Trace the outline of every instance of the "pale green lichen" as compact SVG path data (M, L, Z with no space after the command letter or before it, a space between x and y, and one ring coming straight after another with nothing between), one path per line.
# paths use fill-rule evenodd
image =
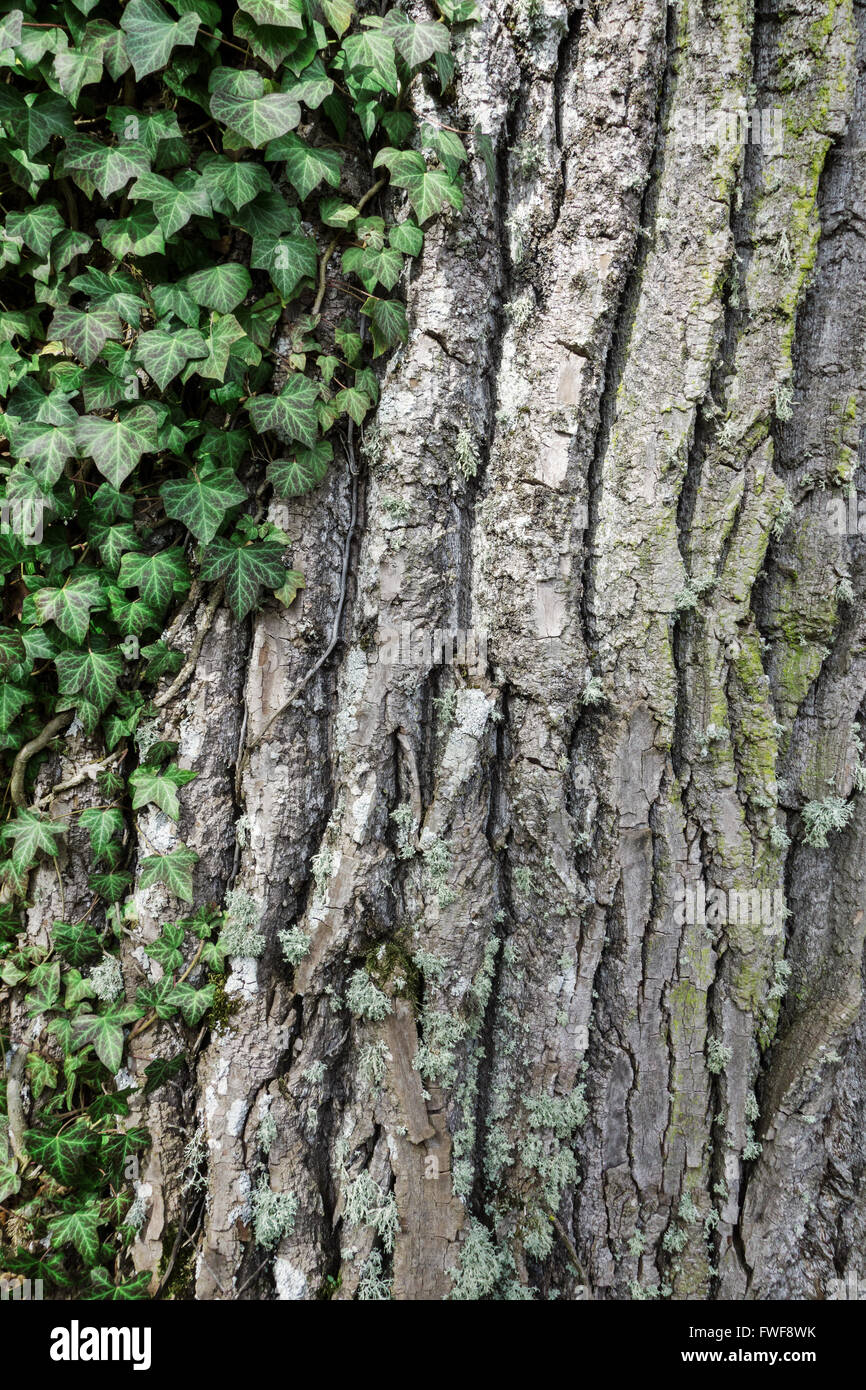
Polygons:
M391 1012L391 1001L374 983L364 969L357 969L350 978L346 993L346 1001L351 1013L361 1019L380 1022Z
M294 1228L297 1206L297 1200L293 1193L277 1193L272 1191L267 1177L262 1175L257 1186L251 1195L251 1206L253 1230L257 1243L265 1249L271 1249L285 1236L291 1233Z

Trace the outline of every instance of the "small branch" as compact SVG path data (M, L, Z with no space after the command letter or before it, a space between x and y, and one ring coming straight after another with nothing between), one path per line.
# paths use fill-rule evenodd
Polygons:
M33 809L40 809L51 801L58 795L74 788L88 781L94 781L98 772L102 771L126 757L126 749L113 752L100 761L90 764L80 772L63 782L57 783L46 793L33 803Z
M152 1012L147 1018L140 1020L131 1031L128 1040L129 1044L134 1039L150 1029L157 1020L158 1016L156 1012ZM204 942L201 942L192 960L175 984L184 983L200 960Z
M293 690L289 696L256 736L248 742L246 748L238 762L235 780L236 796L240 796L241 779L251 754L261 743L276 722L283 716L299 697L309 683L327 661L340 639L340 628L347 591L349 563L358 509L358 479L355 467L352 440L352 421L349 425L348 453L352 490L351 513L344 546L339 596L330 639L326 649Z
M204 640L211 626L224 593L224 581L220 580L212 595L205 611L204 620L199 630L188 657L178 674L167 690L153 700L155 708L164 708L177 694L195 670Z
M74 710L67 710L48 722L39 734L19 749L13 764L9 786L10 797L15 807L21 809L27 804L24 794L24 781L27 765L32 757L43 750L50 742L72 722L74 715Z
M310 313L314 316L319 313L324 296L327 282L326 278L328 263L339 245L343 232L338 232L327 246L320 260L319 266L317 294ZM370 199L386 185L386 179L380 177L362 197L357 204L359 213Z
M581 1283L587 1289L591 1288L585 1271L580 1261L574 1244L562 1222L555 1213L548 1209L548 1214L556 1230L566 1247L568 1251Z

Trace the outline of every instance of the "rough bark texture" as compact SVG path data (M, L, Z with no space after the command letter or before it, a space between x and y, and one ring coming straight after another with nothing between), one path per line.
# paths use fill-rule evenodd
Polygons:
M386 367L377 419L316 494L272 514L293 536L307 587L288 611L271 604L244 630L219 609L190 684L164 711L165 731L197 774L178 831L154 809L140 819L145 854L179 836L200 854L196 894L220 902L230 887L254 898L267 945L259 959L232 960L219 1024L200 1037L191 1076L149 1099L142 1117L155 1137L139 1186L149 1209L134 1261L197 1299L369 1297L389 1283L394 1299L519 1296L821 1299L856 1266L864 1230L863 810L856 725L866 690L863 539L827 523L856 485L864 406L866 10L848 0L797 0L755 9L745 0L603 0L587 3L493 3L459 41L457 102L437 114L448 125L490 132L496 165L471 171L464 212L433 222L407 289L411 339ZM403 626L487 634L487 667L394 663L389 641ZM254 1241L255 1193L263 1179L297 1202L293 1226L270 1251ZM851 821L821 850L804 841L803 806L832 795L851 800ZM127 948L129 978L154 967L141 947L157 933L169 901L140 892ZM739 107L767 112L761 138L701 139L699 121ZM295 704L254 742L328 644L336 614L342 640ZM350 1006L360 969L391 1001L379 1021ZM788 913L757 920L732 900L782 890ZM136 1039L136 1071L172 1042L165 1023ZM294 969L284 960L277 933L297 925L311 945ZM702 886L726 894L723 913L683 911ZM179 619L177 642L192 645L208 595ZM170 1255L190 1227L197 1256L178 1271Z

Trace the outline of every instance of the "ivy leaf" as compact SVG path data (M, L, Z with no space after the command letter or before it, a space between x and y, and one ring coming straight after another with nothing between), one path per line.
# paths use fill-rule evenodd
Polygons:
M298 449L292 459L276 459L268 467L268 479L272 484L278 497L288 498L300 495L311 490L322 480L333 457L332 445L326 440L318 440L312 449Z
M76 453L74 430L68 425L58 426L36 422L21 422L14 427L12 442L15 455L21 461L30 461L36 478L40 486L47 489L52 488L62 474L65 462Z
M135 770L129 777L129 784L133 791L132 804L134 811L150 803L154 804L175 822L179 819L180 809L177 791L177 782L170 776L160 774L156 768L150 765L145 765ZM197 774L193 773L183 781L191 781Z
M0 671L5 671L24 662L26 658L26 648L20 632L12 628L0 627Z
M415 257L420 253L423 245L424 234L421 230L410 218L391 228L389 232L389 239L390 245L403 254Z
M80 48L60 51L54 56L53 69L61 90L73 106L77 105L79 96L83 86L101 81L103 66L102 56L93 51Z
M98 1231L100 1223L100 1204L98 1199L91 1199L86 1205L77 1207L51 1220L48 1225L48 1231L55 1246L71 1244L78 1252L85 1264L90 1265L94 1264L98 1258L101 1244Z
M80 184L89 180L103 198L107 199L126 185L130 180L147 172L150 166L150 156L144 146L134 141L126 141L121 145L111 147L89 137L76 135L67 139L63 162L66 169L78 176L76 180Z
M80 692L86 701L99 712L105 710L114 696L118 680L123 668L123 659L118 651L102 652L98 651L76 652L59 653L55 661L61 690L64 694Z
M119 317L109 309L97 308L87 311L68 307L57 309L49 326L49 334L61 340L73 355L77 357L85 366L91 366L96 361L108 341L122 338L123 330Z
M65 823L51 820L25 808L20 808L16 818L5 825L2 832L3 840L13 840L12 862L15 869L25 869L35 862L40 851L53 858L57 852L57 839L65 833L67 828Z
M140 335L136 342L136 356L162 392L169 383L181 370L189 360L198 360L208 355L208 349L204 339L198 331L188 328L171 333L161 329L155 329Z
M199 161L204 183L212 202L225 201L236 211L247 204L261 192L269 191L272 187L270 175L262 165L239 161L234 161L223 156L213 155Z
M104 608L106 604L100 581L95 573L72 574L62 588L43 588L34 594L34 604L39 622L54 621L61 632L79 644L85 640L90 624L90 616L92 608Z
M408 335L408 325L404 306L399 301L370 298L362 305L361 312L371 317L371 334L374 346L374 357L381 354L398 343L407 341Z
M183 951L184 929L176 924L165 924L159 937L153 942L145 947L146 953L160 965L166 974L170 974L181 967L183 963Z
M391 290L399 279L402 272L403 262L401 254L393 247L383 247L378 250L362 247L348 247L342 254L343 269L348 273L353 272L358 275L368 293L372 293L378 283L382 283L386 289Z
M173 21L157 0L129 0L120 20L120 26L126 36L126 48L137 80L166 66L175 47L194 45L201 22L200 17L194 10L183 14L178 21Z
M441 169L428 169L423 156L417 151L400 151L387 147L377 154L374 160L374 167L388 166L393 185L406 189L413 208L421 223L440 212L447 202L459 211L463 204L463 194L459 184L454 181Z
M189 570L181 547L173 547L151 556L128 552L122 558L117 582L124 588L137 587L145 603L158 611L165 609L174 596L185 593L189 585Z
M186 479L171 480L163 485L160 491L167 516L184 522L190 532L203 544L208 544L216 534L229 510L246 499L246 491L230 469L215 469L198 473Z
M214 1001L214 985L210 984L200 989L195 988L186 982L180 982L175 986L174 995L180 1006L184 1019L189 1026L195 1026L212 1006Z
M100 940L96 928L86 922L81 922L70 925L60 922L54 922L51 935L56 949L72 966L80 966L101 952Z
M242 619L257 605L262 586L277 590L285 580L285 569L282 563L282 555L285 547L278 541L270 540L246 544L240 541L215 538L203 553L201 572L203 578L210 580L222 578L225 582L227 596L237 619Z
M127 871L114 869L103 873L90 875L88 879L88 885L92 891L109 903L117 903L124 897L131 883L131 874Z
M383 17L382 32L390 36L397 52L410 69L417 67L437 53L449 52L450 42L448 29L444 25L431 21L413 22L399 10L393 8Z
M140 889L145 890L158 883L164 883L172 893L184 901L192 903L193 898L192 871L200 856L181 843L170 852L146 857L143 862L140 883Z
M120 1069L123 1058L124 1040L123 1023L129 1021L127 1015L128 1005L120 1008L109 1008L102 1014L80 1014L72 1022L75 1046L80 1049L87 1045L92 1044L99 1059L110 1072L115 1073Z
M155 984L140 987L136 994L136 1001L143 1008L155 1012L159 1018L164 1020L173 1016L177 1011L179 1005L175 995L175 985L171 975L165 975Z
M212 208L204 181L196 179L189 188L160 175L148 172L139 177L128 193L131 200L145 200L150 204L164 237L169 238L186 225L194 215L209 216Z
M55 204L46 203L28 208L22 212L10 213L6 222L6 236L12 238L20 237L24 244L30 249L43 261L48 259L50 247L54 237L65 229L65 224Z
M289 377L278 396L261 395L247 402L248 413L257 433L272 432L285 443L297 441L309 448L315 446L318 430L318 416L315 408L318 392L314 384L299 372Z
M181 285L200 306L211 309L223 315L228 314L241 303L252 287L251 277L246 267L236 263L226 263L200 271L186 278Z
M238 8L251 16L256 23L262 25L303 30L305 13L304 0L239 0Z
M17 1161L12 1157L4 1157L0 1152L0 1202L5 1202L7 1198L14 1195L20 1190L21 1180L17 1172Z
M49 1011L55 1006L60 994L61 967L58 959L37 966L29 973L28 982L31 988L25 998L25 1003L30 1014L34 1016Z
M99 1139L95 1131L83 1121L78 1121L63 1133L50 1134L42 1130L28 1130L24 1137L25 1145L29 1156L64 1186L72 1186L77 1178L87 1168L98 1149Z
M97 222L103 246L119 261L127 256L138 257L162 253L165 248L162 232L152 212L145 208L136 208L128 217L111 222L101 220Z
M399 88L395 58L394 40L382 30L374 30L350 36L343 41L342 50L351 73L369 90L383 89L395 97L399 94Z
M47 1089L53 1089L57 1083L57 1066L39 1053L31 1052L27 1058L27 1072L30 1080L34 1101Z
M157 417L152 407L146 404L134 408L121 419L115 421L89 415L80 417L76 430L77 443L81 453L92 458L101 473L113 487L118 489L135 468L143 454L157 450Z
M264 80L260 74L251 70L238 71L225 68L215 68L210 77L210 113L215 120L223 122L247 144L256 150L298 126L301 116L301 106L287 93L265 93Z
M88 808L80 813L79 822L89 833L91 847L95 857L100 860L110 853L116 838L122 834L124 824L122 812L117 808Z
M93 1288L92 1298L96 1301L135 1301L147 1298L152 1277L151 1273L147 1271L140 1272L127 1281L114 1282L109 1273L99 1265L91 1271L91 1281Z
M292 132L268 144L265 156L267 160L285 160L286 174L302 201L324 181L336 188L340 183L341 160L335 152L314 147Z
M12 139L21 146L25 155L30 159L34 158L54 136L63 137L72 136L75 132L69 105L62 95L41 91L28 101L11 85L3 84L0 88L0 121Z
M364 393L355 388L347 388L338 392L335 401L336 407L342 412L346 412L355 423L360 425L363 421L371 406L371 401Z
M226 376L231 349L234 344L244 339L246 335L234 315L230 313L222 316L215 314L211 316L209 333L205 341L208 349L207 358L190 362L183 373L183 381L187 380L194 374L223 382Z
M340 38L350 26L355 14L355 6L352 0L321 0L321 7L328 24Z
M182 1070L186 1064L184 1053L178 1053L172 1059L157 1058L145 1068L145 1084L142 1090L142 1097L146 1097L158 1089Z
M148 663L145 672L145 679L149 681L158 680L163 674L175 674L183 664L183 653L170 648L161 639L159 641L141 648L141 654L146 658Z
M272 282L284 301L289 300L302 280L315 277L318 263L316 244L311 237L300 231L275 238L260 236L254 240L250 263L253 269L268 269Z

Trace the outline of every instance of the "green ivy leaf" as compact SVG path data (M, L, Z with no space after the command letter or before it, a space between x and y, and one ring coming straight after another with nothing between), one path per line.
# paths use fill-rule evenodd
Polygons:
M140 176L130 189L129 196L131 200L146 200L152 209L164 237L169 238L186 225L194 215L208 217L212 209L205 182L193 175L188 185L149 172Z
M180 372L189 360L198 360L208 356L208 347L202 335L194 329L188 328L169 333L159 328L140 335L136 342L136 357L161 390L165 390L168 385Z
M399 301L379 299L371 297L362 305L361 312L371 317L371 334L374 346L374 358L400 342L405 342L408 337L408 325L404 306Z
M182 1052L169 1059L157 1058L145 1068L145 1084L141 1091L144 1099L182 1071L186 1064L186 1058Z
M69 925L54 921L51 933L56 950L73 966L81 966L102 951L99 935L95 927L86 922L80 922Z
M185 982L176 984L174 993L179 1004L185 1021L189 1026L195 1026L212 1006L214 1001L214 986L210 984L198 990Z
M279 541L269 540L244 544L243 540L215 538L202 555L202 577L209 580L224 578L227 598L237 618L242 619L257 606L262 586L276 590L285 580L285 569L282 563L284 547Z
M381 30L373 30L348 37L343 41L342 50L352 75L364 86L373 91L384 90L394 96L400 94L395 59L395 47L393 38Z
M105 711L114 696L123 665L123 658L118 651L90 651L84 652L67 652L57 655L56 664L61 692L65 694L79 693L99 712Z
M277 496L287 498L300 495L311 490L323 479L333 455L333 448L328 440L318 440L312 449L298 449L291 459L276 459L269 465L268 476Z
M382 32L392 38L396 51L410 69L418 67L436 53L449 52L450 40L448 29L443 24L430 21L413 22L400 10L392 9L383 17Z
M136 1301L148 1298L152 1276L149 1271L142 1271L126 1281L115 1281L103 1267L96 1267L91 1272L91 1280L93 1288L92 1298L96 1301Z
M87 808L79 815L79 823L88 831L92 850L97 860L105 858L116 839L122 834L124 825L122 812L117 807L107 808Z
M189 276L181 285L200 306L211 309L223 315L228 314L242 302L252 287L251 277L246 267L236 263L213 266Z
M268 144L265 156L267 160L285 160L286 175L302 201L324 181L336 188L340 183L341 159L336 152L312 146L292 132Z
M57 852L57 840L67 831L66 823L52 820L28 809L20 808L14 820L8 821L1 832L4 841L11 839L13 843L12 858L13 867L25 869L35 862L40 852L54 858Z
M76 430L78 448L82 454L91 457L102 474L113 487L118 488L133 471L144 453L157 451L157 417L152 407L145 404L128 411L121 419L111 420L89 415L80 417Z
M176 924L165 924L158 939L145 947L146 953L160 965L167 975L179 969L183 963L183 951L184 929Z
M214 469L195 474L189 478L171 480L163 485L160 491L167 516L182 521L196 538L203 544L209 543L215 536L230 509L246 500L246 491L230 469Z
M146 857L143 862L139 888L145 890L158 883L163 883L174 895L187 902L193 902L192 870L200 857L181 843L170 852Z
M160 774L155 767L148 764L138 768L129 776L129 784L133 791L133 810L138 809L150 803L154 804L175 822L179 819L180 810L177 792L178 787L186 784L198 775L194 772L182 769L169 769L166 774Z
M117 146L106 145L90 137L76 134L67 139L63 160L64 166L87 193L89 184L99 192L103 199L107 199L126 185L130 180L147 172L150 166L150 156L145 148L137 142L129 141Z
M247 204L261 192L271 191L272 186L271 177L262 165L232 160L220 155L210 155L201 158L199 162L205 186L213 203L227 204L236 211Z
M86 1265L93 1265L98 1257L101 1244L98 1231L100 1223L100 1205L98 1199L92 1199L84 1205L76 1207L50 1221L48 1225L48 1230L53 1243L57 1245L71 1244L79 1254Z
M210 74L210 113L215 120L222 122L255 150L294 129L301 119L301 106L287 93L265 93L264 81L260 74L251 70L238 71L219 67Z
M100 1061L113 1074L119 1070L123 1061L124 1039L123 1024L129 1021L127 1015L128 1005L118 1009L110 1006L105 1012L98 1014L80 1014L73 1021L73 1035L76 1047L80 1049L88 1045L92 1045Z
M289 377L278 396L261 395L247 402L248 414L258 434L270 432L286 443L297 441L308 448L314 448L318 432L318 418L315 407L318 393L314 384L299 372Z
M122 558L117 582L124 588L138 587L143 601L157 611L164 611L173 597L184 594L189 586L190 578L188 566L181 548L174 547L150 556L128 552Z
M43 588L34 595L34 603L39 623L53 621L64 634L80 645L85 639L90 625L91 610L106 607L106 601L99 578L92 572L71 575L62 588Z
M83 1121L78 1121L63 1133L47 1133L42 1130L28 1130L25 1135L25 1144L29 1156L64 1186L70 1187L89 1166L98 1149L99 1141L98 1135Z
M178 21L173 21L157 0L129 0L120 20L120 26L126 36L126 47L137 81L166 66L175 47L194 45L201 22L198 14L194 11L184 13Z
M114 312L105 308L95 308L88 311L72 308L57 309L49 326L49 333L62 341L73 355L77 357L86 367L92 365L100 355L109 340L121 338L123 332L120 320Z

